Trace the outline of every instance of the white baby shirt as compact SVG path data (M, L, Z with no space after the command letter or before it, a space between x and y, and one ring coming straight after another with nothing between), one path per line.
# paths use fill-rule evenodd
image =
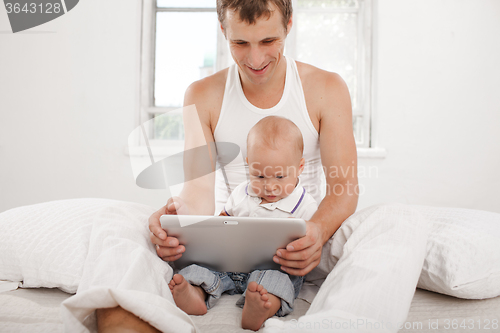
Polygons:
M231 194L223 209L227 215L234 216L265 217L278 218L297 217L307 221L311 218L318 208L317 202L300 184L300 178L299 182L292 193L288 196L276 202L268 203L261 205L262 199L254 193L248 182L244 182L238 185Z

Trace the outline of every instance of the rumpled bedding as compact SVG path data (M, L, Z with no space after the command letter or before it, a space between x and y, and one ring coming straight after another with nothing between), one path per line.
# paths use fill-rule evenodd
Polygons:
M324 246L321 265L311 274L311 278L320 278L328 275L306 314L297 320L287 321L271 318L265 322L263 332L316 332L319 326L325 331L341 330L345 332L372 332L375 324L378 332L397 332L398 323L403 323L407 315L420 273L424 259L429 228L426 221L419 212L408 206L398 205L382 205L366 209L356 214L356 220L340 228L332 239ZM63 302L62 309L65 330L69 332L92 332L96 330L94 309L119 306L141 318L163 332L200 332L193 321L186 313L176 307L168 286L173 273L172 268L158 257L149 239L147 220L154 209L142 205L121 207L118 203L103 210L93 224L82 278L76 295Z

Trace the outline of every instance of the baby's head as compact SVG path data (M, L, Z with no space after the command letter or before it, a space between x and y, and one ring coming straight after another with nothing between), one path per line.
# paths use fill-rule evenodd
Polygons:
M269 116L260 120L250 131L247 138L247 162L249 166L250 178L250 184L254 192L263 199L263 203L270 202L275 202L286 197L292 193L298 182L298 176L302 173L305 161L302 157L303 153L303 139L300 129L291 121L285 118L276 116Z

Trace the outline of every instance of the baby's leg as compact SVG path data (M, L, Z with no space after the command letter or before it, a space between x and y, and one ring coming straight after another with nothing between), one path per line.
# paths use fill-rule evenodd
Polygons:
M242 328L256 331L260 329L265 320L273 316L281 307L281 299L278 297L267 292L267 291L263 286L258 284L254 280L248 284L242 315Z
M187 282L181 274L175 274L169 284L169 287L172 293L175 302L178 307L185 312L190 315L203 315L207 313L207 309L205 301L207 296L205 292L201 287L192 285Z

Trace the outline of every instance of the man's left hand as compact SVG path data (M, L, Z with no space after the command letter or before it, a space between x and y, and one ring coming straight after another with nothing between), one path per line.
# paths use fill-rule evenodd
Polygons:
M278 249L275 256L273 258L274 262L280 264L282 270L289 274L299 276L303 276L307 274L315 268L320 263L322 247L323 247L320 227L315 223L310 221L306 221L306 235L288 244L286 249Z

